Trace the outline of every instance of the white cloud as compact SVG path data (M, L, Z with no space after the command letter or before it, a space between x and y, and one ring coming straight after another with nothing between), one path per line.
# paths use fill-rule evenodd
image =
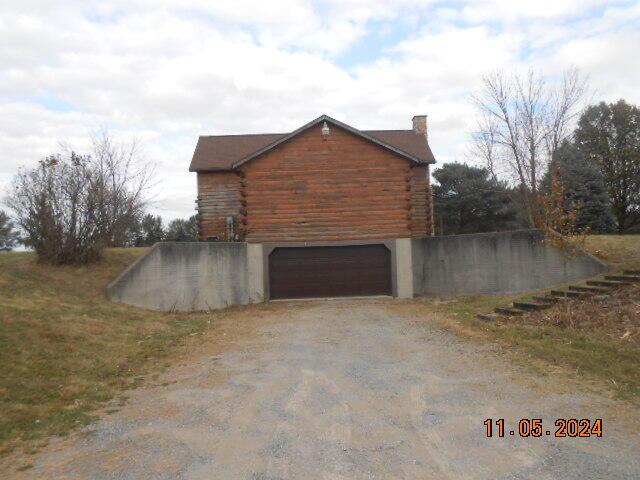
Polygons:
M632 60L639 42L640 4L628 2L601 3L570 0L513 2L505 0L486 0L447 4L433 0L297 0L214 2L203 0L128 0L56 2L25 0L0 6L0 190L20 165L30 165L55 150L60 139L82 148L91 134L104 125L125 138L136 136L145 141L147 158L157 164L158 180L155 208L168 218L193 214L196 175L186 172L198 134L288 131L325 112L360 128L408 128L412 114L429 113L431 145L440 161L463 160L466 139L475 114L467 99L483 73L498 68L509 70L534 66L554 73L574 64L590 74L602 97L609 100L622 96L638 104L640 73ZM356 45L372 52L345 68L339 60ZM392 33L393 44L369 44L372 27Z

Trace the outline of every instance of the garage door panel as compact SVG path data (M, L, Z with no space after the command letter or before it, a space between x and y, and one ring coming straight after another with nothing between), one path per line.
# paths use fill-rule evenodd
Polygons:
M390 253L385 245L368 245L324 247L281 247L274 249L269 258L269 277L271 298L297 298L366 295L391 295L391 268Z

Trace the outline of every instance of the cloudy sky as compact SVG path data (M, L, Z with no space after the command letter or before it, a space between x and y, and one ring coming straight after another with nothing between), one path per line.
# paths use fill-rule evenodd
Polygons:
M33 165L42 157L57 150L61 140L82 150L92 134L105 127L122 140L136 137L143 142L146 160L155 164L157 173L154 210L167 219L194 214L195 176L187 171L198 134L210 134L290 131L323 113L362 129L409 128L413 114L429 114L431 146L439 162L465 160L466 144L475 116L469 98L484 74L495 70L522 71L535 67L551 77L574 65L590 76L596 100L624 99L640 104L640 1L546 0L317 0L216 1L212 0L24 0L1 3L0 15L0 190L4 190L19 167Z

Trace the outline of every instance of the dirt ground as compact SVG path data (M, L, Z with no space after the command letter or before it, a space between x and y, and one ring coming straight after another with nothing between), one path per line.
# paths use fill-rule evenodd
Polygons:
M529 378L527 370L513 365L490 348L465 341L442 329L435 320L411 314L411 309L388 299L283 303L247 309L216 326L205 338L194 342L181 361L152 383L131 392L126 405L83 432L52 442L35 456L15 455L0 463L5 478L108 479L263 479L297 478L345 479L378 478L467 479L570 479L597 478L620 479L640 478L640 435L635 427L639 414L597 393ZM603 438L522 438L508 434L520 418L540 418L552 433L555 418L603 418ZM485 438L485 418L505 418L506 438ZM33 467L20 472L15 469L27 463Z

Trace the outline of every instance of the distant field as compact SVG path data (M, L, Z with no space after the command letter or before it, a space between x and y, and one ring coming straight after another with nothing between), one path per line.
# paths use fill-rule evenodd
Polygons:
M111 303L105 298L103 290L107 283L146 250L144 249L114 249L107 252L106 258L98 264L84 267L54 267L37 264L33 253L0 253L0 455L21 444L35 446L41 438L54 434L64 435L72 428L89 422L93 411L102 401L112 398L124 389L140 382L152 365L157 369L162 367L161 359L186 337L206 328L210 314L164 314Z

